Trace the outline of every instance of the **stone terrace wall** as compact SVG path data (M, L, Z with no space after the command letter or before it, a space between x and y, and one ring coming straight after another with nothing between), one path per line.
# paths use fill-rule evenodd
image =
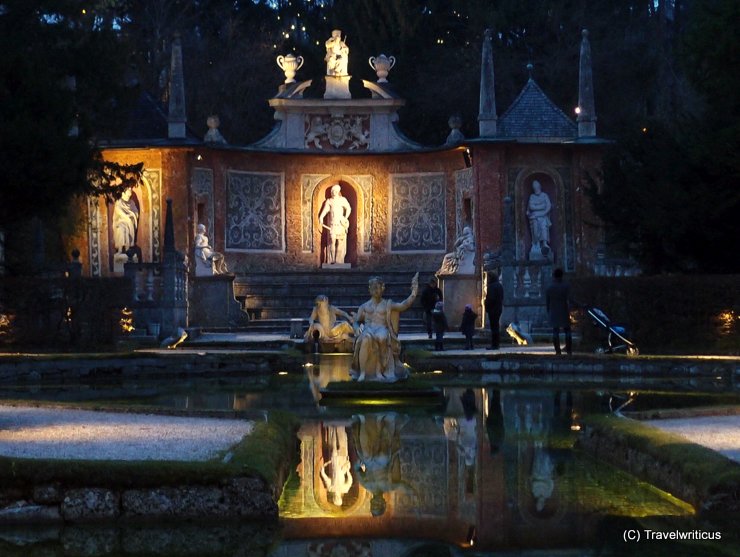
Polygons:
M280 494L260 478L248 477L229 478L219 485L196 485L142 489L110 489L94 487L65 489L57 484L41 484L26 490L19 488L0 488L0 524L39 522L73 522L97 520L173 518L238 518L276 521L278 517L277 499Z

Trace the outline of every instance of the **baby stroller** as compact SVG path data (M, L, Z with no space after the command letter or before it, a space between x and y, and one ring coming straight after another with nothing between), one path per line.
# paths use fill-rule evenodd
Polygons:
M596 348L596 353L610 353L623 352L629 356L635 356L639 355L639 350L637 346L626 337L626 331L625 327L612 323L606 314L598 308L593 307L587 309L587 313L592 319L596 325L603 328L608 332L607 339L607 348L602 347Z

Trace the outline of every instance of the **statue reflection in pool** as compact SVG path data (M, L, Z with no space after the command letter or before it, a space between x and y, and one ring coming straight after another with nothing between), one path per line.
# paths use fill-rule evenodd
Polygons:
M382 297L386 286L380 277L374 276L369 279L369 291L372 298L360 306L354 321L355 338L352 363L350 371L351 377L359 381L371 381L394 382L408 377L408 371L400 360L400 343L398 337L399 314L409 308L415 300L418 289L418 272L412 279L410 296L400 303L395 303Z
M414 492L409 485L401 479L401 430L408 421L408 416L398 414L394 412L360 415L353 416L352 433L358 460L355 466L360 483L372 496L370 503L371 514L376 517L385 513L386 507L385 493L400 490Z

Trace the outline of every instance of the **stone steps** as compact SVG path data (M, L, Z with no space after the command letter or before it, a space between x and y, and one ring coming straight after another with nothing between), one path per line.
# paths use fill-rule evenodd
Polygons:
M313 271L294 271L278 273L255 273L237 277L234 282L234 294L244 310L251 316L247 330L276 333L291 332L291 319L301 318L305 320L304 331L308 325L308 319L314 306L315 298L321 294L327 295L331 304L349 313L356 312L358 307L369 299L368 281L371 276L380 275L386 284L384 297L400 302L409 295L411 280L414 273L406 271L375 272L350 270L321 270ZM423 311L418 300L402 316L402 331L424 331L422 320ZM427 279L433 275L433 271L420 272L420 290Z

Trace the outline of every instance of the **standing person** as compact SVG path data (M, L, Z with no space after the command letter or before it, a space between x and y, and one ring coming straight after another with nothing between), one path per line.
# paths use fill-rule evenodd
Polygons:
M557 355L561 355L561 349L559 337L561 326L565 334L565 348L568 355L572 355L572 337L569 312L569 285L563 281L563 270L557 267L553 272L553 281L546 291L546 305L550 323L553 329L553 344Z
M438 301L443 301L443 296L442 292L438 287L436 278L431 278L428 283L424 288L421 294L421 303L423 310L424 323L426 327L429 339L432 339L432 313Z
M473 338L475 334L475 323L478 316L472 309L472 305L468 304L465 308L462 318L462 321L460 326L460 330L464 335L466 339L466 344L465 349L470 350L474 348Z
M489 274L489 278L484 306L488 317L491 334L491 344L487 349L496 350L500 349L500 319L503 308L503 301L504 293L502 284L499 281L498 273L494 271Z
M432 312L432 318L435 334L435 351L444 351L443 342L444 334L448 328L448 323L444 311L444 305L442 301L438 301L435 306L434 310Z

